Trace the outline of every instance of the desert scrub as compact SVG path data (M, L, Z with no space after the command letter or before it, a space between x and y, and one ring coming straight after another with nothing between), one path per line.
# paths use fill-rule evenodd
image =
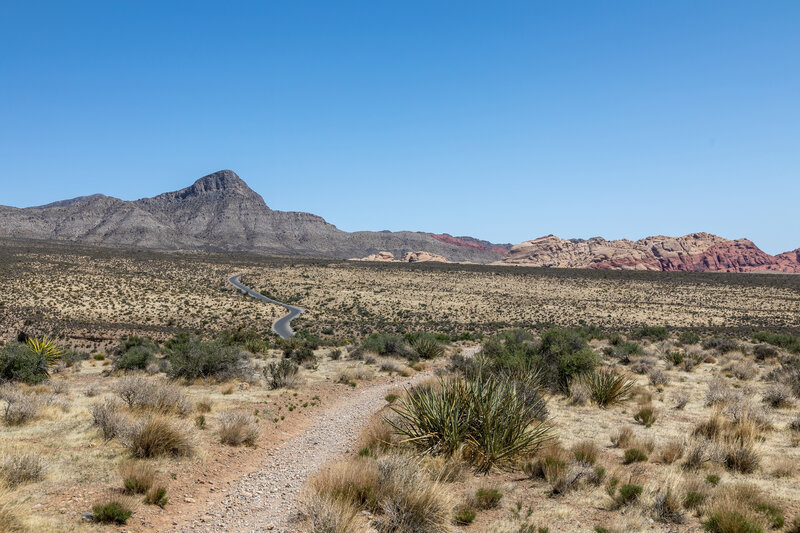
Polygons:
M104 523L125 524L133 513L133 506L130 500L123 498L116 498L105 502L94 505L92 517L95 522Z
M651 405L647 405L640 408L634 415L634 420L639 423L643 425L647 428L650 428L657 419L657 412Z
M498 506L503 497L502 493L495 488L488 487L490 488L480 488L475 492L474 499L476 507L480 509L492 509Z
M593 465L596 463L599 452L598 446L592 441L588 440L584 440L572 446L571 450L576 461L586 465Z
M592 401L601 407L606 407L610 405L623 402L630 398L633 381L614 369L609 367L601 367L594 372L583 376L582 380L589 389Z
M669 330L663 326L643 326L634 330L632 336L637 339L641 339L646 338L655 341L661 341L666 340L669 336Z
M49 366L48 359L45 354L32 351L28 345L17 343L10 343L0 348L0 382L20 382L30 384L38 384L49 378Z
M118 437L121 443L129 449L135 457L144 458L150 458L164 456L189 456L193 450L193 444L190 439L187 430L182 426L162 416L155 415L134 422L130 427L124 429Z
M258 438L259 434L259 428L252 415L241 412L227 411L220 414L220 429L219 431L221 443L233 446L238 446L242 444L253 446Z
M565 450L558 444L551 444L541 449L534 460L527 462L523 464L523 472L530 477L536 479L544 479L550 483L554 483L559 479L565 476L569 468L572 457L570 453Z
M271 362L263 369L263 373L271 389L276 389L286 387L292 387L296 382L299 369L299 365L290 359L284 358L277 362Z
M193 411L194 407L185 394L177 387L167 382L140 377L129 376L120 378L113 386L112 390L131 408L147 409L164 413L175 413L185 416Z
M466 506L462 506L455 511L454 518L454 522L458 525L468 525L472 523L475 519L477 515L475 510L471 508Z
M37 394L23 392L17 387L8 385L4 385L0 387L0 398L3 422L9 426L17 426L26 424L37 417L42 406L42 401Z
M451 455L459 452L480 471L485 471L535 451L551 437L551 424L537 419L539 413L533 411L525 404L515 385L490 377L480 377L470 380L458 378L441 379L438 387L420 387L409 389L406 396L391 407L396 416L386 419L404 439L429 453Z
M624 453L623 464L631 464L637 462L645 462L649 459L645 452L638 448L627 448Z
M708 505L706 511L706 517L703 523L706 530L713 533L764 532L770 529L779 529L784 526L785 520L782 509L772 501L769 496L762 493L758 488L753 485L741 483L721 487Z
M135 461L128 461L122 463L119 468L119 472L123 482L123 487L126 492L133 494L144 494L151 489L155 481L156 474L154 468L146 463Z
M23 484L35 482L42 480L44 475L45 466L40 456L34 452L12 454L4 457L0 466L0 479L8 486L12 488Z
M300 505L301 511L307 522L308 530L312 532L327 533L357 533L357 509L340 500L315 493L310 493L303 496Z
M190 338L169 345L167 359L170 363L166 374L173 379L181 378L189 380L201 378L211 378L221 380L231 379L244 376L249 373L249 361L246 355L241 352L237 346L233 346L220 342L205 342L197 338Z
M422 359L432 359L440 357L444 355L444 347L441 341L433 334L426 332L417 332L406 336L406 340L411 348L418 357Z
M122 413L120 405L117 401L112 398L105 398L102 403L95 403L90 408L90 413L93 419L94 425L100 429L105 440L110 440L123 434L130 423L127 416Z

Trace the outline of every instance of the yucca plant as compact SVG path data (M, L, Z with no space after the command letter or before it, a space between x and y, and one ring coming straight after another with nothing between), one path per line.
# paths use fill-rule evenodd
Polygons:
M530 407L513 383L495 378L479 375L472 379L455 378L441 381L440 386L409 390L407 396L392 408L398 416L396 420L386 419L406 441L416 444L431 454L451 454L459 452L480 471L488 471L494 467L507 464L515 458L535 451L543 443L550 439L552 427L549 422L540 420L540 413Z
M50 366L54 365L63 355L63 351L52 341L44 337L40 339L28 337L26 343L30 351L39 355L43 355Z
M612 368L604 367L590 374L585 375L581 378L588 387L590 391L590 395L593 401L602 407L626 401L630 397L633 381L629 379Z

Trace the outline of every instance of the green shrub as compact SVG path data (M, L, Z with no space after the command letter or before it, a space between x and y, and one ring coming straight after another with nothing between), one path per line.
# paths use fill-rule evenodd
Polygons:
M734 510L712 511L709 515L708 519L703 522L704 528L711 533L764 533L765 531L760 525L743 514Z
M625 505L631 503L639 498L642 493L643 489L641 486L632 484L625 484L620 487L618 491L618 495L616 499L617 503Z
M125 524L132 515L134 513L126 503L118 500L111 500L111 501L93 506L93 513L92 517L94 521L101 523Z
M284 358L277 362L271 362L262 370L268 381L269 387L273 389L292 386L294 384L299 368L295 362L289 359Z
M491 509L497 507L502 499L503 495L497 489L491 488L479 488L475 494L475 502L479 509Z
M800 337L787 334L777 334L764 331L754 333L753 337L754 341L763 342L783 348L793 353L800 353Z
M29 384L38 384L49 378L49 363L46 355L42 353L37 353L31 350L28 346L17 343L10 343L0 348L0 382L6 381L17 382L21 382Z
M470 380L460 378L442 379L439 387L419 387L408 390L407 397L402 399L392 408L398 416L386 419L406 440L432 453L451 455L459 451L481 471L486 471L496 465L508 462L519 456L531 453L550 438L551 427L548 423L537 421L538 413L533 413L525 405L515 386L493 377L480 376Z
M693 331L685 331L680 334L679 339L679 344L685 345L689 345L698 344L700 341L700 335Z
M315 368L317 365L317 359L312 349L304 346L297 349L290 351L287 357L292 361L298 365L309 365Z
M183 378L189 380L201 378L229 379L242 376L248 368L248 361L246 356L241 353L237 347L217 342L206 342L195 338L187 342L176 344L170 349L167 358L170 364L166 374L172 378Z
M374 352L380 355L396 355L405 357L408 356L409 352L404 340L400 336L386 333L373 333L361 342L360 350Z
M148 349L142 346L135 346L118 356L114 360L114 367L120 370L143 370L152 362L156 361L155 354Z
M652 406L645 406L640 408L634 416L634 420L648 428L650 428L655 421L657 417L657 413Z
M156 505L162 508L168 503L167 493L167 489L162 486L153 486L147 493L145 497L145 502L152 505Z
M705 493L699 491L689 490L684 494L683 502L683 506L687 509L697 509L706 502L707 496Z
M663 326L643 326L633 331L633 338L640 339L647 338L656 341L661 341L666 340L669 336L669 332L667 328Z
M703 342L702 347L707 350L711 349L715 349L722 354L741 349L741 345L732 339L717 337L712 337Z
M676 366L682 364L684 360L685 354L678 351L668 352L668 353L664 355L664 359L668 362Z
M420 359L432 359L440 357L444 354L444 347L440 341L432 334L425 332L419 332L406 336L411 348Z
M456 512L454 518L454 522L458 525L469 525L475 520L476 516L476 511L468 507L460 507Z
M629 399L633 382L612 368L606 367L602 367L593 373L583 376L582 381L589 389L591 398L599 407L605 407L617 403L623 402Z
M625 450L623 464L631 464L637 462L646 462L648 459L647 455L641 450L637 448L630 448Z

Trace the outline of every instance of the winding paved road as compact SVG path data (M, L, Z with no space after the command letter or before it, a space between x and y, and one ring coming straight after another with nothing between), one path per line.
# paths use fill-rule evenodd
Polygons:
M244 285L240 281L240 277L244 274L236 274L227 281L238 289L251 296L266 302L281 306L287 309L289 313L273 322L272 326L272 330L283 339L287 339L293 336L294 332L291 327L290 322L305 311L304 309L273 300L263 295Z

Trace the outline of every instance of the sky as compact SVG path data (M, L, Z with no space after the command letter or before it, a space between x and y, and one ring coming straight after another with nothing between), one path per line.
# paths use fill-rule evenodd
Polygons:
M182 188L219 169L233 169L275 209L314 212L344 230L407 230L441 232L515 243L552 233L565 238L636 238L706 231L730 238L749 238L770 254L800 247L800 2L775 0L769 2L709 1L405 1L107 2L3 2L0 47L0 204L24 207L97 192L131 200Z

